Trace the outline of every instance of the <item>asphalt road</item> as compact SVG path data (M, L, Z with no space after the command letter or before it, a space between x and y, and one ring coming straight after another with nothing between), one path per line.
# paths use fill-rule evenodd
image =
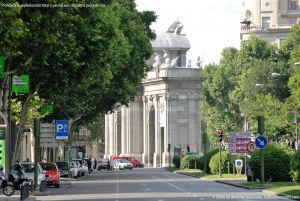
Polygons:
M188 201L197 201L201 200L210 201L234 200L245 201L288 200L284 198L271 195L272 194L262 193L257 190L249 190L217 183L213 181L206 181L174 173L168 172L163 169L143 168L145 169L139 169L120 171L121 170L95 172L90 176L84 177L76 181L73 181L71 185L67 185L54 191L51 195L37 197L37 200L44 200L50 201L54 200L61 201L105 201Z

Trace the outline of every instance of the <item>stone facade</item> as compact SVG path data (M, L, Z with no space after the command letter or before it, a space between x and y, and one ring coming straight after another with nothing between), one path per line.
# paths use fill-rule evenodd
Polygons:
M186 36L180 33L183 26L176 20L170 27L166 33L158 34L156 40L152 41L152 45L154 52L148 63L153 65L152 71L148 72L147 76L142 82L143 87L141 94L126 106L121 106L114 112L106 115L105 120L105 153L106 157L118 155L134 156L138 159L142 160L146 167L167 167L170 165L174 147L181 147L185 152L188 143L191 151L201 152L200 98L201 67L198 61L196 67L186 67L186 53L190 48L190 44Z
M267 40L273 44L279 47L282 42L283 42L290 32L292 25L296 24L297 20L300 15L300 10L299 3L300 5L300 0L244 0L244 10L245 18L241 26L240 36L242 41L247 41L252 33L256 35L258 38Z

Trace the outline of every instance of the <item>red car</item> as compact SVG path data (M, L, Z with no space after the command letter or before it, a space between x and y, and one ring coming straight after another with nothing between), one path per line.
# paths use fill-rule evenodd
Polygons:
M46 176L47 184L48 185L53 185L57 188L59 187L60 183L60 173L59 169L56 164L57 163L49 162L41 162L39 163L43 170Z
M113 155L112 160L119 159L125 159L129 161L131 164L132 162L133 167L140 167L138 168L144 167L144 165L134 157L122 156L114 156Z

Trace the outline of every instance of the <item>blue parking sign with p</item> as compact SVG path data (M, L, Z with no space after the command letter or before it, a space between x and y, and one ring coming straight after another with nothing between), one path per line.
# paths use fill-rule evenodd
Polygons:
M56 139L68 139L69 128L69 124L68 120L57 120L55 121L56 129Z

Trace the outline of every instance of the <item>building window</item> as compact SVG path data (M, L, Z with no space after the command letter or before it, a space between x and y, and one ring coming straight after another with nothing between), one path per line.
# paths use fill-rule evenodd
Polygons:
M289 0L289 10L299 10L299 0Z
M262 29L266 29L270 27L270 17L262 17Z

